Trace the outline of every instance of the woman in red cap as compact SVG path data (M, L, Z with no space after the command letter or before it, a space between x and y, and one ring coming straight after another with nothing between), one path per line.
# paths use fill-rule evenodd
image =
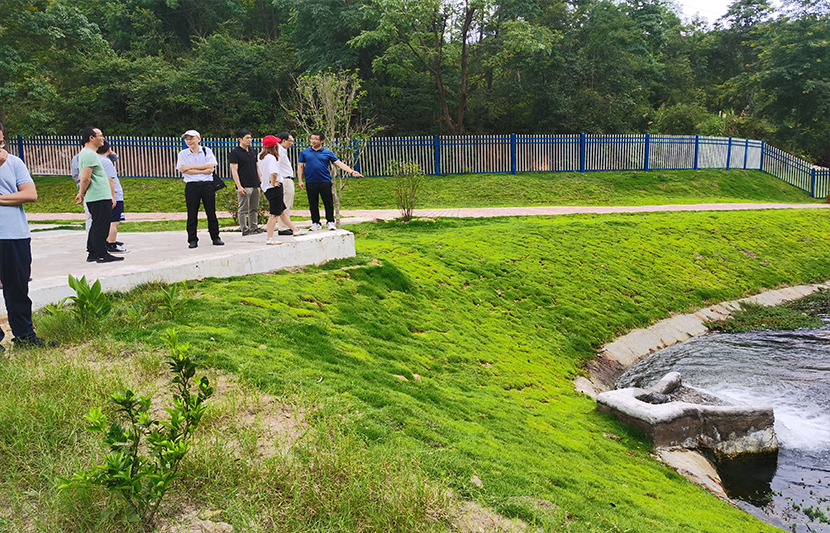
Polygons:
M269 218L267 224L267 238L266 243L270 245L278 245L282 242L274 238L274 231L278 217L289 229L279 233L283 235L303 235L308 232L300 230L291 221L283 201L282 179L279 174L279 169L278 165L279 153L277 149L278 139L272 135L267 135L262 139L263 148L259 155L260 165L262 176L261 188L266 198L269 202Z

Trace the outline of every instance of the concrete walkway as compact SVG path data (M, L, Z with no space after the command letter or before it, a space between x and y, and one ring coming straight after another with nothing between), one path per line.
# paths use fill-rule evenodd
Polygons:
M561 215L586 213L593 214L661 212L696 211L720 211L782 209L819 209L830 208L830 204L734 203L724 204L682 204L647 206L545 206L523 207L466 208L416 209L413 216L433 218L444 217L477 218L512 216ZM341 220L343 224L357 223L380 219L389 220L400 217L400 211L396 209L379 209L375 210L341 210ZM131 222L173 220L186 220L186 213L133 213L127 212L127 220ZM28 220L32 222L48 220L84 220L84 214L77 213L39 213L27 214ZM310 215L308 211L297 210L292 212L292 219L300 226L310 226ZM229 212L216 212L220 218L227 218L231 216ZM204 213L200 213L200 218L205 219Z

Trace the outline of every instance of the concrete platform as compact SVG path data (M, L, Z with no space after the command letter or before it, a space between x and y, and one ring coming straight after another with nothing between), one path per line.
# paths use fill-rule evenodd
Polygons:
M206 230L199 231L199 248L189 249L185 232L119 233L119 240L123 241L129 252L122 254L124 261L102 264L86 262L86 232L66 230L38 231L32 232L32 280L30 284L30 294L34 308L38 309L74 294L67 284L68 274L78 277L85 276L91 282L98 279L105 291L125 291L141 284L153 281L174 282L212 277L223 278L261 273L279 269L321 264L331 260L355 256L355 242L353 233L341 229L332 231L315 231L299 237L280 237L281 245L265 245L265 234L243 237L239 232L221 232L221 238L226 244L222 246L213 246ZM5 307L0 298L0 317L6 317Z

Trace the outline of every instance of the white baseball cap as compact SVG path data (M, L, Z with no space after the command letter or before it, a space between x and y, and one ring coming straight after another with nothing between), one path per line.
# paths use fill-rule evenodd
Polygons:
M189 136L197 137L201 138L201 137L200 133L196 130L194 129L190 129L185 132L182 136L182 137Z

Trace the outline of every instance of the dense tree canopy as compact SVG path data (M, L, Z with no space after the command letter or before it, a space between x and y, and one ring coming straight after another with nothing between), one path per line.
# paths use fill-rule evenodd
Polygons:
M292 126L285 109L291 107L296 77L328 69L358 71L365 89L364 113L386 127L385 134L635 132L748 136L762 139L826 165L830 159L830 4L827 0L787 0L777 12L768 0L734 0L725 16L710 27L697 21L683 22L665 0L204 0L0 0L0 116L5 116L11 131L24 134L73 133L92 123L112 134L172 135L194 126L209 135L227 135L243 125L259 134Z

